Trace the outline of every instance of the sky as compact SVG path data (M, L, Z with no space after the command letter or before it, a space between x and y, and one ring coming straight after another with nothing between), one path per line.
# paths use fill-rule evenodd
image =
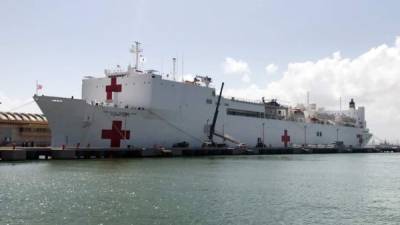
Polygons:
M104 70L133 63L133 57L129 50L134 41L141 41L145 60L143 67L147 69L155 69L163 73L170 73L172 69L171 57L177 57L179 66L178 74L187 77L194 74L212 76L216 87L225 82L225 95L250 99L275 98L285 103L304 103L308 90L312 102L328 109L338 109L340 96L345 107L350 98L354 98L357 105L365 105L368 126L377 138L400 141L400 133L397 128L400 123L400 98L396 97L400 86L400 25L399 1L345 0L305 0L301 1L271 0L236 1L220 0L185 1L123 0L106 1L0 0L0 111L40 112L32 100L37 80L43 87L41 94L59 96L81 96L81 79L85 76L103 76Z

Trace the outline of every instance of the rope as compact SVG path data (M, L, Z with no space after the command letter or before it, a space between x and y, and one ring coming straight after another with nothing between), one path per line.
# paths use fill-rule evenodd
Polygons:
M17 110L15 109L20 109L21 108L29 105L35 102L33 101L35 100L31 100L31 101L21 104L23 105L17 106L15 107L10 109L9 111L11 112Z
M115 129L118 133L119 135L125 139L126 137L127 136L123 135L122 130L123 129L121 126L121 130L116 127L112 122L114 118L109 115L108 114L103 112L107 118L111 121L112 125L112 128L110 129ZM88 126L84 127L85 131L84 130L83 138L82 136L80 140L83 144L84 141L87 141L87 138L90 126L92 125L92 122L90 122ZM94 121L94 117L96 113L96 109L97 108L93 107L93 111L89 111L88 113L92 113L92 115L91 120ZM124 126L126 130L126 117L128 116L124 116L125 118L125 122ZM96 106L99 107L103 107L101 106Z
M190 137L193 139L198 140L198 141L202 142L204 141L200 139L193 135L188 132L187 132L181 128L180 128L167 120L162 117L154 112L150 110L147 110L149 113L154 115L164 122L177 130Z
M93 110L86 111L85 115L86 117L86 115L91 113L92 115L91 114L91 121L88 121L87 120L88 124L88 125L84 127L84 131L82 136L80 140L81 143L83 143L87 142L89 144L88 140L88 136L89 130L92 124L92 122L90 122L94 120L96 109L93 107L92 106Z
M125 140L126 136L124 134L123 136L122 129L123 129L122 126L120 131L115 125L113 125L112 121L113 123L113 118L106 113L105 114L110 120L112 124L112 129L116 128L115 129L118 133L120 136L121 138L122 136ZM126 119L127 115L125 115L124 118L125 118L125 122L124 126L126 129ZM129 113L128 114L129 116Z
M202 142L204 141L200 139L181 128L170 122L161 116L154 112L150 110L147 110L149 113L155 116L165 123L191 138L196 140L200 142ZM87 139L87 134L89 130L88 128L92 125L90 123L89 126L85 127L86 131L81 139L81 141ZM119 134L120 136L125 138L125 137L120 129L116 129L118 128L114 126L111 128L115 128L115 129ZM106 113L105 114L106 116L112 123L113 119L110 115L109 115ZM128 116L124 116L125 118L125 122L124 127L126 128L127 118L126 117ZM94 117L95 111L93 111L92 119L94 119Z

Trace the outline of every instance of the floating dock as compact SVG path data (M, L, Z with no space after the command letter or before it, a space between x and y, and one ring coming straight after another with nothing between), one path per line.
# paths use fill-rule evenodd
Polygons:
M371 153L394 152L400 152L400 148L315 148L317 147L309 148L240 148L211 148L199 148L195 149L191 148L176 148L166 149L160 148L138 149L129 149L91 148L58 149L48 148L18 148L14 149L2 148L0 150L0 161L18 161L46 159L61 160L88 159L121 158L132 158L155 157L180 157L205 156L228 155L262 155L285 154L319 154L342 153Z

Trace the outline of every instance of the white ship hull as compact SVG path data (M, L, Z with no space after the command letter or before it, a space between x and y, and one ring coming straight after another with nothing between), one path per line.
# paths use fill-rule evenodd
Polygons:
M36 96L35 100L47 118L52 132L52 147L68 146L72 147L77 145L95 147L119 147L123 148L130 147L143 147L148 148L156 146L170 147L177 142L187 141L191 147L200 147L207 138L208 133L207 124L211 122L214 104L203 112L179 110L131 109L90 104L83 100L43 96ZM279 147L298 145L327 145L340 141L347 146L360 147L364 146L371 136L366 130L361 128L316 124L279 120L234 116L224 113L224 104L222 104L216 126L216 132L227 135L248 146L256 146L258 137L263 140L266 146ZM122 127L115 132L114 136L106 136L107 132L112 133L113 122L120 121ZM324 134L317 137L317 132ZM287 134L285 144L285 129ZM225 142L229 145L234 145L233 143ZM229 102L225 98L223 102ZM222 139L216 140L222 142Z
M139 71L137 62L135 67L129 66L127 71L118 70L114 72L105 71L106 76L98 78L86 77L82 84L82 100L43 96L34 96L35 100L48 120L52 135L52 147L68 146L115 147L152 147L157 146L170 147L177 143L188 142L190 147L200 147L208 138L218 99L214 88L209 87L212 78L199 76L191 82L181 82L165 79L151 71ZM250 147L261 143L266 146L275 147L284 147L298 145L330 145L341 141L345 146L362 147L367 143L371 136L366 126L364 106L356 108L353 99L349 105L349 110L332 113L317 109L315 104L309 105L305 108L282 106L275 101L267 102L263 101L257 103L232 99L222 98L215 126L215 141L222 142L229 140L228 145L245 144ZM140 50L138 42L134 51L138 60Z

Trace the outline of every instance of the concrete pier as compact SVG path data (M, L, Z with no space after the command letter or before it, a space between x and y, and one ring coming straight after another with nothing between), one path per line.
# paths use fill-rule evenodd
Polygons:
M76 154L75 150L53 150L52 153L52 159L58 159L63 160L72 159L76 159Z
M27 158L26 151L24 150L3 150L2 152L1 150L0 156L3 161L19 161L26 160Z
M25 148L27 160L36 160L40 158L48 159L52 156L52 152L50 148ZM17 151L19 151L18 149Z
M143 149L141 152L141 156L144 157L154 157L161 156L162 154L162 150L160 149ZM167 153L167 151L163 150L163 152Z
M204 148L173 148L169 149L159 148L142 148L138 149L128 148L74 148L62 149L40 148L19 148L15 149L9 148L0 148L0 157L1 161L19 161L28 160L49 159L62 160L85 159L118 158L131 158L154 157L171 157L206 156L229 155L262 155L285 154L321 154L344 153L370 153L393 152L400 152L400 148L324 148L308 147L286 148L229 148L225 147L221 148L215 147L208 147Z
M172 153L172 156L182 156L182 150L184 149L178 148L174 148L170 149Z

